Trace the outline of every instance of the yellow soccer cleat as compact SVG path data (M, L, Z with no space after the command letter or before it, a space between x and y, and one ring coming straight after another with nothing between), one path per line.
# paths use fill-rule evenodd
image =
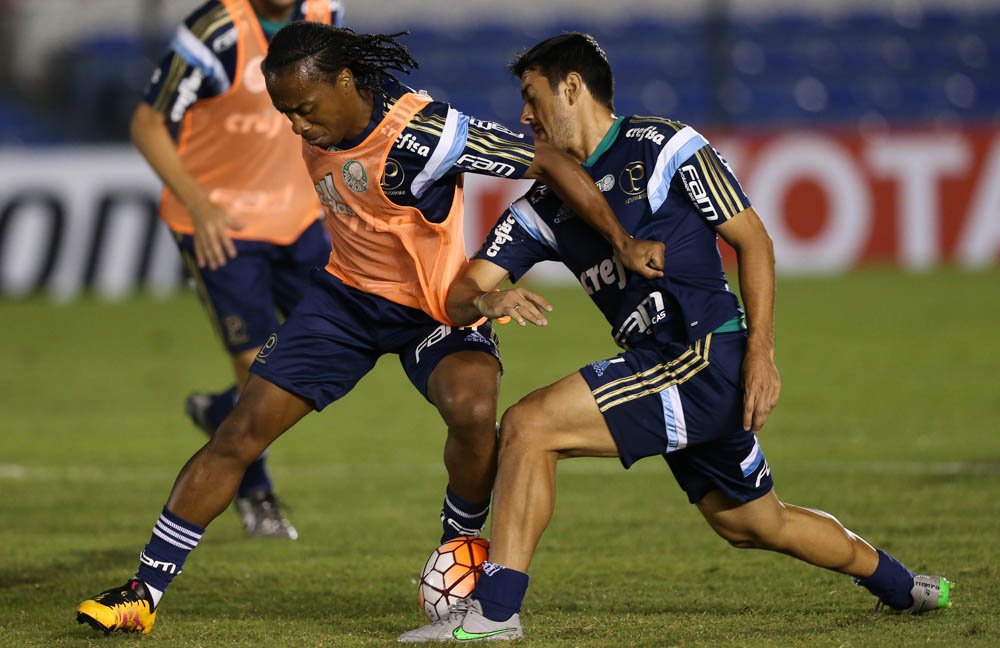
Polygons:
M107 636L113 631L151 633L157 614L152 608L152 598L141 580L134 579L121 586L107 590L81 603L77 608L77 623L87 623L96 630L102 630Z

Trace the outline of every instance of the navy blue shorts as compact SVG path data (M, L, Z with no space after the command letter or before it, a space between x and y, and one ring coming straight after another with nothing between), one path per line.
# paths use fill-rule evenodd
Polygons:
M500 360L498 345L489 323L477 327L455 328L441 324L423 312L347 286L324 270L316 270L300 304L279 329L267 339L251 368L251 372L311 402L317 411L347 394L384 354L396 354L412 384L427 398L427 384L432 371L445 356L462 351L478 351L487 353Z
M661 349L631 349L613 358L593 363L579 370L591 389L616 444L622 464L627 468L643 457L662 455L692 503L697 503L710 491L718 489L728 498L742 502L748 502L766 494L773 486L770 470L756 437L742 428L743 394L741 386L741 368L747 337L742 333L712 334L690 346L673 344Z
M326 266L330 252L330 242L319 220L304 231L296 241L286 246L266 242L233 240L238 255L219 269L198 268L195 260L194 241L191 235L177 236L178 245L208 315L228 352L233 354L260 347L279 326L278 311L286 318L301 299L313 268Z

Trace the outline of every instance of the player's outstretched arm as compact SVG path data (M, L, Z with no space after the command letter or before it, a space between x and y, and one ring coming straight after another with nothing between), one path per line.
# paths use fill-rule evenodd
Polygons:
M548 322L543 313L552 311L552 306L541 296L522 288L515 288L501 291L496 289L509 277L507 270L493 263L480 259L473 259L467 266L461 275L452 284L446 302L446 308L449 316L456 325L461 326L470 325L484 317L488 319L497 319L508 316L522 326L526 326L529 322L538 326L546 326Z
M536 141L534 161L527 171L525 177L541 180L561 198L569 207L602 235L612 246L625 267L648 279L657 278L663 276L664 246L659 242L633 239L623 228L592 179L572 157L544 141Z
M773 245L766 229L753 208L748 208L715 229L721 237L736 250L741 293L747 318L748 332L748 345L742 368L744 395L743 427L758 433L779 399L781 383L774 361L774 317L775 279Z
M164 116L147 103L141 101L130 122L130 135L134 144L160 178L180 200L192 215L195 230L194 237L196 260L199 267L219 268L236 255L236 249L226 229L240 229L225 210L210 201L208 195L185 168L167 128Z

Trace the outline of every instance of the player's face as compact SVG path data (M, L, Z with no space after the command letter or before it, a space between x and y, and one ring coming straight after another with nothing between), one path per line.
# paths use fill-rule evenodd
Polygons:
M567 149L572 139L572 133L570 113L561 92L564 84L560 83L554 92L551 86L549 79L530 68L521 75L521 93L524 104L520 118L521 122L531 127L537 140L546 141L559 148Z
M352 77L343 78L344 70L334 80L312 70L306 65L292 65L273 74L265 75L267 88L275 108L291 121L292 130L311 145L323 148L337 145L360 124L367 124L370 114L362 114L363 107Z

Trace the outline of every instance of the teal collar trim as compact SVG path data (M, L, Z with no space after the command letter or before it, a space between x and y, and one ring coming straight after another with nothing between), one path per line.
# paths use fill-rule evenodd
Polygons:
M257 17L262 30L269 40L281 29L290 23L292 20L278 21L274 21L268 20L258 15Z
M621 125L624 120L624 115L616 118L613 124L596 148L587 159L583 163L584 168L593 166L600 157L609 149L616 139L620 130Z

